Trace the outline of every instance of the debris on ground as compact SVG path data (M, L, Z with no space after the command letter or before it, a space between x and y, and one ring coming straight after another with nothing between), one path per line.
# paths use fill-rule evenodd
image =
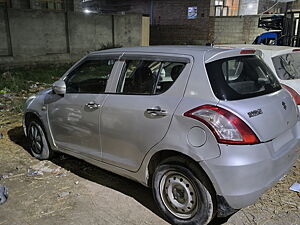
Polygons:
M63 198L69 195L71 193L69 192L62 192L58 194L59 199L60 198Z
M43 161L39 162L39 163L32 166L31 169L44 173L58 173L61 169L60 167L52 168L53 166L52 167L46 163L48 162L46 161Z
M37 84L32 84L31 86L30 84L30 89L34 89L38 87Z
M42 171L34 170L31 168L30 167L27 171L27 176L32 176L43 175L43 172Z
M6 179L13 175L12 173L8 173L6 174L0 174L0 181L2 179Z
M297 183L295 183L288 189L295 192L297 192L297 194L300 198L300 184L296 182Z
M0 185L0 205L6 202L6 201L8 197L8 191L6 187L2 185Z
M60 173L55 176L57 177L63 177L68 176L64 173Z

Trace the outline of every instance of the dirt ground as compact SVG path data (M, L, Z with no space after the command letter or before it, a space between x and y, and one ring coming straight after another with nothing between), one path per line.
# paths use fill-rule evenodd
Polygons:
M150 190L139 184L91 165L81 160L66 155L60 154L50 161L40 161L32 157L28 152L29 147L21 127L21 115L8 110L0 110L0 132L3 136L0 140L0 183L8 188L9 195L8 199L0 208L0 225L50 225L54 224L69 225L90 224L88 225L131 224L168 224L161 217L154 203ZM300 182L300 159L286 177L270 190L262 196L256 204L241 210L226 220L214 220L211 225L223 224L228 225L252 225L256 224L267 225L300 225L300 199L295 192L287 189L295 182Z

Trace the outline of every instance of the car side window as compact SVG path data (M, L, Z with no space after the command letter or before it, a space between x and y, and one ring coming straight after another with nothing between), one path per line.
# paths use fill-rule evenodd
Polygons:
M115 62L115 60L87 60L70 73L65 80L66 84L66 88L67 93L86 93L95 94L104 93L106 87L107 81L109 77Z
M156 87L155 94L159 94L163 93L169 89L174 83L177 79L183 70L185 66L185 63L175 62L163 62L159 76L158 82Z
M166 91L175 81L181 73L185 65L185 63L170 62L141 60L129 60L125 62L125 67L122 73L121 78L118 85L117 93L130 94L160 94Z
M126 66L123 72L122 77L122 82L119 83L119 86L117 91L118 93L131 94L153 94L154 86L155 88L157 74L156 71L160 71L159 70L161 63L161 62L148 61L142 60L128 60L130 61L126 61Z

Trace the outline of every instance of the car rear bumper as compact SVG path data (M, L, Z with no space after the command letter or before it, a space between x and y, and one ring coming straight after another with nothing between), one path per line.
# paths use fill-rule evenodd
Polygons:
M300 147L298 146L300 138L300 121L293 128L271 141L255 145L230 145L220 144L221 156L217 158L201 162L199 163L206 171L216 189L217 194L223 196L230 206L235 209L243 208L254 203L264 192L283 177L293 165L299 157L300 153Z

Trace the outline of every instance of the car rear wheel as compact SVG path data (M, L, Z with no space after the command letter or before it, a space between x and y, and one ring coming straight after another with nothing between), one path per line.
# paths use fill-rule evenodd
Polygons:
M34 120L30 122L28 128L28 137L30 141L30 149L33 156L40 160L49 159L52 155L52 151L49 147L46 137L45 133L40 122Z
M189 169L179 165L164 164L157 167L153 177L152 188L155 201L167 220L173 224L180 224L185 225L190 224L205 225L209 223L213 217L214 211L213 196L204 183Z

